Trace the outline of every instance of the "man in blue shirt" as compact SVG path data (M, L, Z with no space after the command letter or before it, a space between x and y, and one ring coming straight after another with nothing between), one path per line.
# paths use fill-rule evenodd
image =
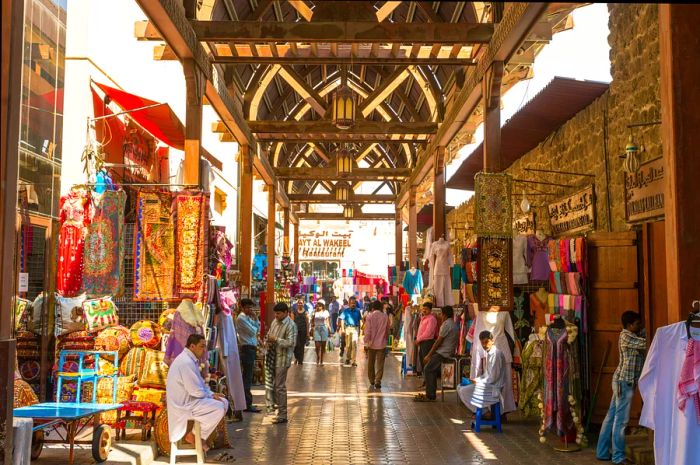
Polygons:
M340 331L345 334L345 339L346 343L345 348L345 366L352 364L353 368L357 366L356 360L357 350L357 345L359 337L359 333L361 320L361 314L357 307L357 302L355 297L350 297L349 301L348 308L344 309L339 317Z
M259 409L253 405L253 399L251 390L254 368L256 360L257 343L257 339L260 329L260 323L258 317L254 311L254 303L251 299L245 298L240 301L241 312L236 319L236 328L240 345L239 354L246 401L246 412L259 413Z
M341 305L337 297L334 297L329 306L329 311L331 327L332 332L335 333L337 329L337 320L341 309Z

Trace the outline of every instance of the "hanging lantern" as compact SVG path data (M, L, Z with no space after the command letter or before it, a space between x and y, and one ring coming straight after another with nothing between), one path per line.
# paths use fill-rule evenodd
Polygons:
M345 130L352 128L354 126L356 115L356 107L354 95L347 85L344 80L334 94L332 108L332 119L333 123L338 129Z
M354 218L354 206L350 205L346 205L345 207L344 205L343 217L346 219L350 219Z
M521 210L523 213L527 213L530 211L531 205L529 201L526 196L525 190L523 188L523 192L522 199L520 205Z
M632 135L630 135L625 149L626 157L623 166L624 170L628 173L635 173L639 171L640 167L640 163L638 151L639 151L637 144L633 140Z
M339 202L346 203L349 197L349 187L347 183L343 182L338 182L335 186L335 199Z
M353 157L346 148L343 147L337 154L337 176L344 177L352 173L354 161Z

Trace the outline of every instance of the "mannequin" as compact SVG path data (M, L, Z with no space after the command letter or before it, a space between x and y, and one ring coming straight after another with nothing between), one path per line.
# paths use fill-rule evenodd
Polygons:
M537 229L535 233L535 237L539 240L542 241L547 237L544 232L540 229Z
M446 305L453 305L452 291L451 286L451 270L454 260L450 244L443 235L439 239L431 244L429 256L431 264L431 284L435 297L437 307L442 307Z
M551 238L545 235L542 230L537 230L534 236L529 236L527 240L527 265L531 267L531 272L530 279L536 281L545 281L549 279L550 268L549 259L549 242Z
M516 235L513 240L513 284L517 285L520 284L526 284L530 281L528 275L530 270L527 264L527 237L523 235Z
M418 301L423 289L423 279L421 271L412 266L405 274L403 280L402 285L411 299L412 303L417 305Z

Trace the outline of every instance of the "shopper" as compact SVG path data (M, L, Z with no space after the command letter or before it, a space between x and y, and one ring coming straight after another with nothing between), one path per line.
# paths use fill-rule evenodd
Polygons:
M370 387L381 388L381 382L383 375L387 341L389 330L389 318L383 311L383 303L376 301L371 304L371 311L366 317L364 334L365 350L368 360L368 376Z
M337 297L333 297L333 299L329 305L328 308L330 320L330 325L331 333L335 333L337 329L337 319L339 314L341 310L341 303Z
M357 345L359 337L359 328L361 321L361 316L360 312L357 308L357 302L355 297L350 297L348 308L343 311L339 317L341 332L345 333L345 339L346 343L345 350L345 365L348 366L352 364L353 368L357 366L356 360L357 350Z
M611 460L616 464L624 464L629 463L625 456L625 429L629 420L631 403L644 361L644 353L647 347L640 314L633 311L627 311L622 314L621 321L623 328L619 337L619 363L613 375L612 387L613 393L609 409L602 425L597 447L596 455L598 460Z
M459 332L457 324L453 320L453 308L450 306L444 306L442 310L440 318L441 324L438 337L429 352L423 360L424 366L423 374L424 373L426 388L426 393L417 395L414 400L419 402L432 401L436 401L437 385L437 380L441 370L442 363L448 360L455 355L455 350L459 337Z
M423 367L423 359L427 356L437 337L439 328L437 318L432 312L433 306L429 301L422 304L421 311L421 317L417 333L415 340L415 344L418 348L418 367ZM417 375L421 375L420 371Z
M458 395L460 399L471 411L476 412L476 408L484 408L500 402L502 391L506 383L506 376L510 375L506 365L506 360L505 356L494 343L494 337L491 332L484 330L479 335L479 340L482 347L487 354L486 361L483 367L484 372L480 376L470 379L470 384L466 386L462 386L458 387Z
M309 338L309 333L308 316L303 305L297 305L293 314L294 316L294 321L297 327L297 335L296 344L294 348L295 364L298 365L302 365L304 360L305 346Z
M256 359L257 347L257 341L260 330L260 323L257 315L254 310L254 303L251 299L245 298L240 301L241 312L236 319L236 328L240 345L240 353L241 367L246 403L246 408L244 411L252 413L259 413L261 410L254 406L251 390Z
M316 361L317 365L323 365L323 360L330 331L329 312L325 309L324 300L319 300L316 305L316 309L312 318L312 329L316 353Z
M272 423L276 424L287 423L287 393L286 380L293 354L293 350L296 344L297 329L295 323L289 316L289 306L282 302L275 305L274 309L275 317L270 327L267 337L266 372L265 380L266 392L266 409L268 414L273 414L276 405L278 409L278 414Z
M341 307L337 320L336 318L337 331L340 337L340 348L339 359L342 360L344 355L345 347L346 343L345 338L345 333L341 329L340 315L349 307L349 303L348 299L344 299L342 309Z

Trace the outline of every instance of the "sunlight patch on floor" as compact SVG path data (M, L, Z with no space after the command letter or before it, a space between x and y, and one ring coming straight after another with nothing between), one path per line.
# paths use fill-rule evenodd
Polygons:
M486 444L473 432L469 431L465 431L464 434L471 446L486 460L499 460L496 456Z

